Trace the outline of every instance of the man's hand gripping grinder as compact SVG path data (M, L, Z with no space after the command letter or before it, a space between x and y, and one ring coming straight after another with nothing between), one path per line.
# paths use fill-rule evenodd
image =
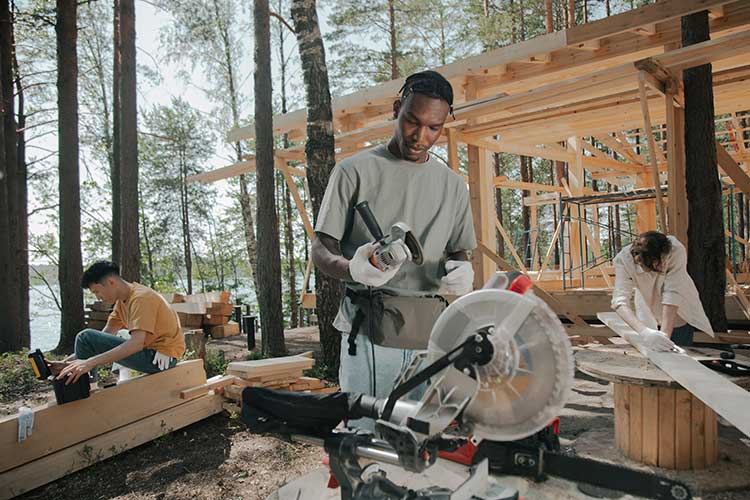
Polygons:
M376 242L380 244L370 258L371 264L382 271L388 271L398 266L407 260L412 260L416 265L421 265L423 261L423 250L420 243L414 235L409 226L401 221L392 225L390 234L384 235L367 201L362 201L355 207Z

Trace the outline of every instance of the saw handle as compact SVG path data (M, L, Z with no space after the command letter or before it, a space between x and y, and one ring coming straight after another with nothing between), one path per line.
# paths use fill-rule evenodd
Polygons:
M371 234L376 241L380 241L383 240L383 233L372 211L371 210L367 201L362 201L355 206L355 208L360 215Z

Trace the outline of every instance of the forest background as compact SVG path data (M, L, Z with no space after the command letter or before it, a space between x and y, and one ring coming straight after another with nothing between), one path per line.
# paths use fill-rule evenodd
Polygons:
M135 110L137 188L128 194L120 169L121 104L118 100L125 62L115 57L122 20L117 18L119 0L96 0L79 3L75 17L78 90L74 109L59 99L58 56L66 35L55 1L19 0L5 3L11 23L12 60L16 120L20 136L18 165L25 165L26 217L19 216L16 224L28 247L27 291L28 321L19 326L32 348L66 350L84 312L65 307L58 263L78 251L84 266L98 259L121 260L116 253L125 251L118 240L121 204L136 207L139 257L135 274L141 282L161 292L194 293L226 289L257 313L255 287L258 262L256 242L256 185L254 173L208 185L186 182L188 176L231 164L255 147L254 143L229 144L224 137L232 127L253 122L253 2L238 0L135 0L135 32ZM650 3L643 0L371 0L320 0L317 5L333 97L410 74L576 24L606 17ZM299 299L310 243L285 183L277 178L275 184L283 322L287 328L309 324L310 312L301 308ZM305 108L304 84L295 34L291 30L290 0L271 0L272 106L275 114ZM528 211L523 209L520 191L496 193L497 212L526 261L540 257L530 245ZM556 165L547 160L498 154L495 161L496 173L519 181L553 182ZM59 140L72 129L75 112L61 112L63 106L77 110L78 185L80 196L77 205L61 201L61 193L76 189L64 183L72 177L64 160L70 140ZM60 220L71 220L71 213L80 217L80 237L60 238ZM540 246L553 228L553 206L539 212ZM617 214L617 224L631 224L631 213ZM447 153L436 147L433 154L446 160ZM278 148L287 138L276 137Z

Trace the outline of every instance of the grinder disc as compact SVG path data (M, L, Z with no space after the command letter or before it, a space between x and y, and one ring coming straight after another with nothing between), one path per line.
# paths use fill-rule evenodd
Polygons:
M456 300L439 317L432 330L428 347L428 362L432 362L462 343L470 336L483 332L488 334L494 348L492 360L484 366L476 366L474 375L479 382L478 392L463 413L463 421L473 427L475 436L487 439L506 441L521 439L535 433L550 423L562 410L572 385L574 370L574 360L569 339L559 320L546 303L531 293L522 295L505 290L487 289L473 292Z

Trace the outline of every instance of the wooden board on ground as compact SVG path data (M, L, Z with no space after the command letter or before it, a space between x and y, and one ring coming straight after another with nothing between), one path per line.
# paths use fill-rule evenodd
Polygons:
M183 403L179 392L206 383L206 378L202 360L192 360L180 363L174 368L160 373L138 377L112 387L93 392L89 398L61 405L51 405L34 408L34 421L33 434L22 443L18 443L18 414L0 419L0 447L3 451L0 455L0 472L10 469L104 433Z
M203 326L215 326L228 324L229 320L227 316L219 315L203 315Z
M229 375L222 376L218 375L207 380L206 383L180 392L181 399L192 399L207 393L212 390L223 388L234 383L237 379L233 376Z
M750 393L686 355L672 352L654 352L646 349L646 354L649 360L675 380L683 387L746 435L750 437ZM623 337L630 342L638 339L637 334L614 313L600 313L598 318ZM641 346L635 345L640 351L645 349Z
M230 322L224 325L220 325L211 327L210 333L213 338L221 338L234 336L239 335L240 331L239 323L234 322Z
M296 356L289 356L285 357L273 358L249 361L233 362L228 364L227 369L229 371L243 373L243 378L248 378L267 375L287 370L289 371L310 369L314 364L314 360L309 358Z
M206 308L206 314L215 315L220 315L229 316L233 314L234 310L234 305L227 303L210 303Z
M203 314L198 314L186 313L178 311L177 313L180 323L181 327L190 328L197 328L202 326L203 322Z
M73 472L87 467L112 456L145 443L222 411L223 398L218 395L206 395L143 418L77 443L33 461L0 474L0 500L8 499L57 479Z

